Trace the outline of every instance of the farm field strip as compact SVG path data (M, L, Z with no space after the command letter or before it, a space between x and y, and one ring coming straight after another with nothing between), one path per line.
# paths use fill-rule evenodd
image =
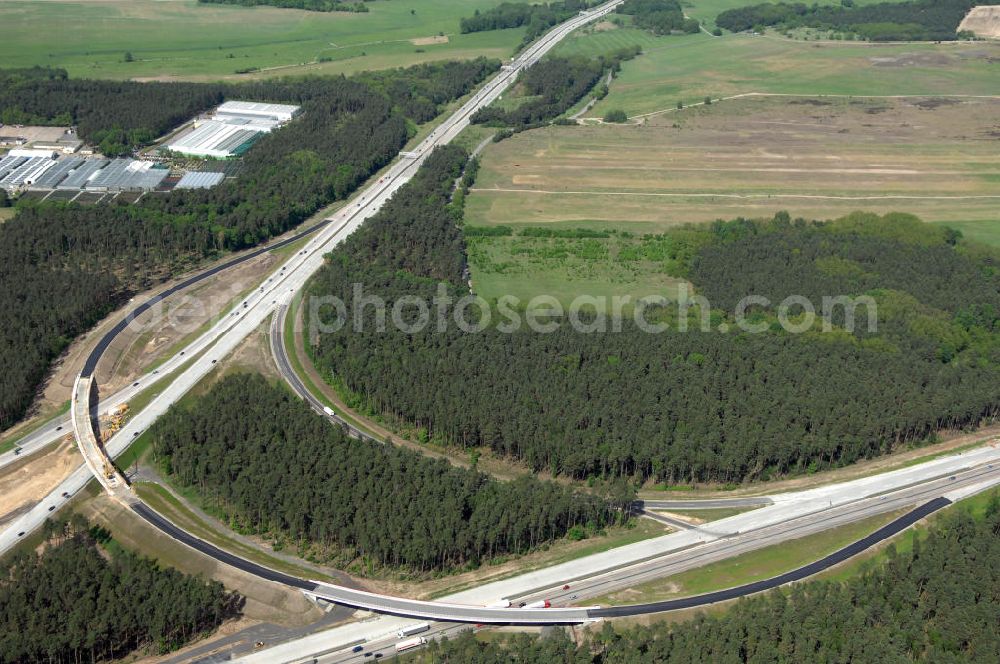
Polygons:
M253 69L252 76L271 76L305 73L335 74L403 66L440 59L465 59L479 56L508 57L524 33L519 29L459 35L458 18L499 4L499 0L464 0L459 11L451 0L381 0L367 3L368 13L316 12L261 6L204 5L192 0L161 2L153 0L92 0L29 2L21 0L0 1L0 24L19 27L6 32L0 44L0 60L6 68L41 64L66 68L72 77L174 80L216 79L235 76L237 70ZM135 61L125 62L124 53L132 53ZM59 34L57 41L45 37Z
M1000 98L811 98L756 96L646 119L642 124L554 127L527 132L487 148L477 183L467 201L467 219L470 224L551 224L656 232L679 224L742 216L769 216L782 209L811 218L833 218L857 209L912 212L927 221L1000 223L1000 157L995 144L1000 132Z
M988 95L997 93L994 61L1000 57L1000 43L978 42L885 44L858 42L815 42L732 34L716 39L704 34L657 37L633 28L620 28L575 35L559 46L558 55L597 55L632 45L642 46L643 55L626 63L610 87L610 94L595 105L588 115L602 118L611 109L622 109L631 117L675 106L679 100L687 106L703 101L705 97L724 98L752 92L812 95Z

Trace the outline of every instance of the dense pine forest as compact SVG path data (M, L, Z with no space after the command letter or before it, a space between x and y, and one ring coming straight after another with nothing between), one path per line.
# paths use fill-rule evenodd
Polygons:
M226 592L220 583L191 577L170 568L161 568L155 561L125 550L107 538L107 533L96 527L91 528L83 517L75 515L67 522L47 522L45 549L39 554L29 550L16 553L0 562L0 662L25 664L29 662L70 663L119 660L141 649L155 655L169 652L218 627L224 620L238 615L243 598ZM110 545L103 549L98 540Z
M626 517L622 508L632 496L623 494L617 505L555 484L526 477L509 483L495 481L474 470L463 470L408 450L351 439L288 392L255 375L233 375L221 381L189 408L175 407L150 429L154 455L174 482L192 488L239 530L297 543L302 552L335 565L364 572L384 567L401 568L417 573L465 568L509 554L520 554L567 535L578 537Z
M407 657L404 661L443 664L485 664L555 662L582 664L644 664L649 662L686 664L853 663L925 662L991 664L1000 660L1000 497L995 494L984 518L974 517L960 509L934 525L925 540L917 541L912 550L900 554L890 545L886 563L846 582L813 581L741 601L723 615L701 616L679 623L615 629L609 622L579 648L562 633L546 639L522 635L499 640L478 641L469 632L451 642L431 643L425 651Z
M137 204L21 203L17 215L0 227L0 307L6 313L0 323L0 363L6 371L0 390L0 429L9 426L24 415L51 362L69 343L132 294L207 257L256 245L297 226L320 208L346 196L396 155L410 135L409 122L426 122L440 111L441 105L465 93L497 67L497 63L481 59L465 62L428 65L364 75L357 80L341 78L263 81L228 87L76 81L28 69L36 75L18 75L15 102L5 97L9 88L0 85L3 112L30 112L33 117L58 121L65 112L81 122L94 121L93 127L113 127L155 136L177 121L226 97L301 103L302 117L258 141L246 156L240 177L208 190L177 190L166 195L148 196ZM41 85L28 95L26 85ZM118 98L122 84L130 91Z
M379 332L373 312L367 311L362 334L348 325L314 338L316 364L349 389L355 405L425 429L430 437L455 446L485 446L542 470L577 478L633 477L671 483L708 482L733 483L844 465L930 439L942 428L972 427L1000 413L1000 274L996 252L963 243L957 234L903 215L857 215L832 223L793 221L783 214L768 222L742 220L706 227L684 267L698 291L713 303L712 328L701 332L696 319L685 333L675 323L664 333L648 334L627 317L620 332L581 334L565 322L550 334L539 334L524 326L510 334L499 330L500 314L479 333L465 333L454 324L407 333L390 324ZM439 280L454 294L466 292L464 243L448 193L459 165L432 177L440 162L428 163L424 180L405 189L336 251L311 284L312 295L337 295L353 310L355 282L392 303L403 295L432 299ZM844 310L834 310L832 331L790 334L777 325L773 308L750 309L750 319L764 326L763 334L743 333L730 320L736 300L749 293L771 296L775 303L791 292L811 297L870 294L879 306L878 330L870 330L862 307L854 335L838 326ZM732 325L728 333L717 331L718 322Z
M675 32L696 33L700 31L700 23L695 19L685 18L679 0L626 0L616 9L616 13L633 16L635 26L648 30L657 35L667 35Z
M972 7L980 3L975 0L914 0L906 2L886 2L855 7L853 2L846 2L839 6L806 5L801 3L766 3L725 10L716 19L716 25L734 32L773 26L788 29L806 27L856 35L861 38L874 41L953 40L958 38L957 29L962 20Z

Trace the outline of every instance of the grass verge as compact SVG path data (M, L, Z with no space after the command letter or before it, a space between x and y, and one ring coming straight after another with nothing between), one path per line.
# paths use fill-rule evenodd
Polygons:
M824 532L756 550L731 558L606 595L594 600L594 604L609 605L641 603L702 594L773 577L819 559L877 530L906 512L902 510L872 517L858 522L837 527Z
M133 486L140 498L153 509L186 531L215 546L251 561L281 572L306 578L334 581L334 579L313 569L295 565L279 558L267 554L238 540L220 533L187 507L183 502L167 489L159 484L140 482Z

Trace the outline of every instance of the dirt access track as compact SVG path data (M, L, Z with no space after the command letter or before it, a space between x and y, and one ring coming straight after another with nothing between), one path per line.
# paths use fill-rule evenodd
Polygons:
M995 39L1000 38L1000 5L975 6L966 16L957 28L959 32L966 31L971 32L978 37Z

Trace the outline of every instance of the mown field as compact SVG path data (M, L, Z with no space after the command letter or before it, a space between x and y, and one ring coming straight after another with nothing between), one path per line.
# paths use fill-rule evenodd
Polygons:
M1000 43L907 44L819 43L771 37L728 34L718 39L704 33L682 36L656 37L630 27L589 31L571 36L556 49L559 55L596 55L634 44L642 45L643 55L624 64L620 76L611 84L609 96L597 103L587 116L601 117L610 109L621 109L631 116L675 108L678 101L688 104L700 102L708 95L717 98L752 92L818 95L933 95L937 94L998 95L996 61L1000 56Z
M509 56L522 37L522 29L459 35L459 18L496 5L501 0L464 0L459 9L452 0L379 0L368 3L369 13L323 13L268 7L200 5L193 0L42 0L33 2L1 0L0 23L4 28L0 49L0 62L5 67L44 65L65 67L73 77L112 78L216 79L235 75L235 71L256 68L264 70L250 75L265 76L306 73L348 73L361 70L406 66L432 60ZM125 63L125 52L131 52L135 61Z
M466 220L473 225L552 224L563 227L611 228L641 233L659 232L681 224L739 217L769 217L780 209L805 218L831 219L856 210L912 212L927 221L953 223L974 239L1000 244L1000 99L856 99L792 97L749 97L652 117L641 125L558 126L526 132L486 148L479 177L467 202Z
M516 297L523 303L540 294L554 297L567 307L581 294L606 299L607 307L611 307L612 297L628 295L633 300L652 295L661 295L677 300L679 286L685 282L673 275L677 273L667 256L672 240L662 237L636 237L629 234L613 234L605 238L467 237L470 266L473 272L473 288L477 294L489 300L508 295ZM626 313L632 311L633 306L626 302L621 310Z

